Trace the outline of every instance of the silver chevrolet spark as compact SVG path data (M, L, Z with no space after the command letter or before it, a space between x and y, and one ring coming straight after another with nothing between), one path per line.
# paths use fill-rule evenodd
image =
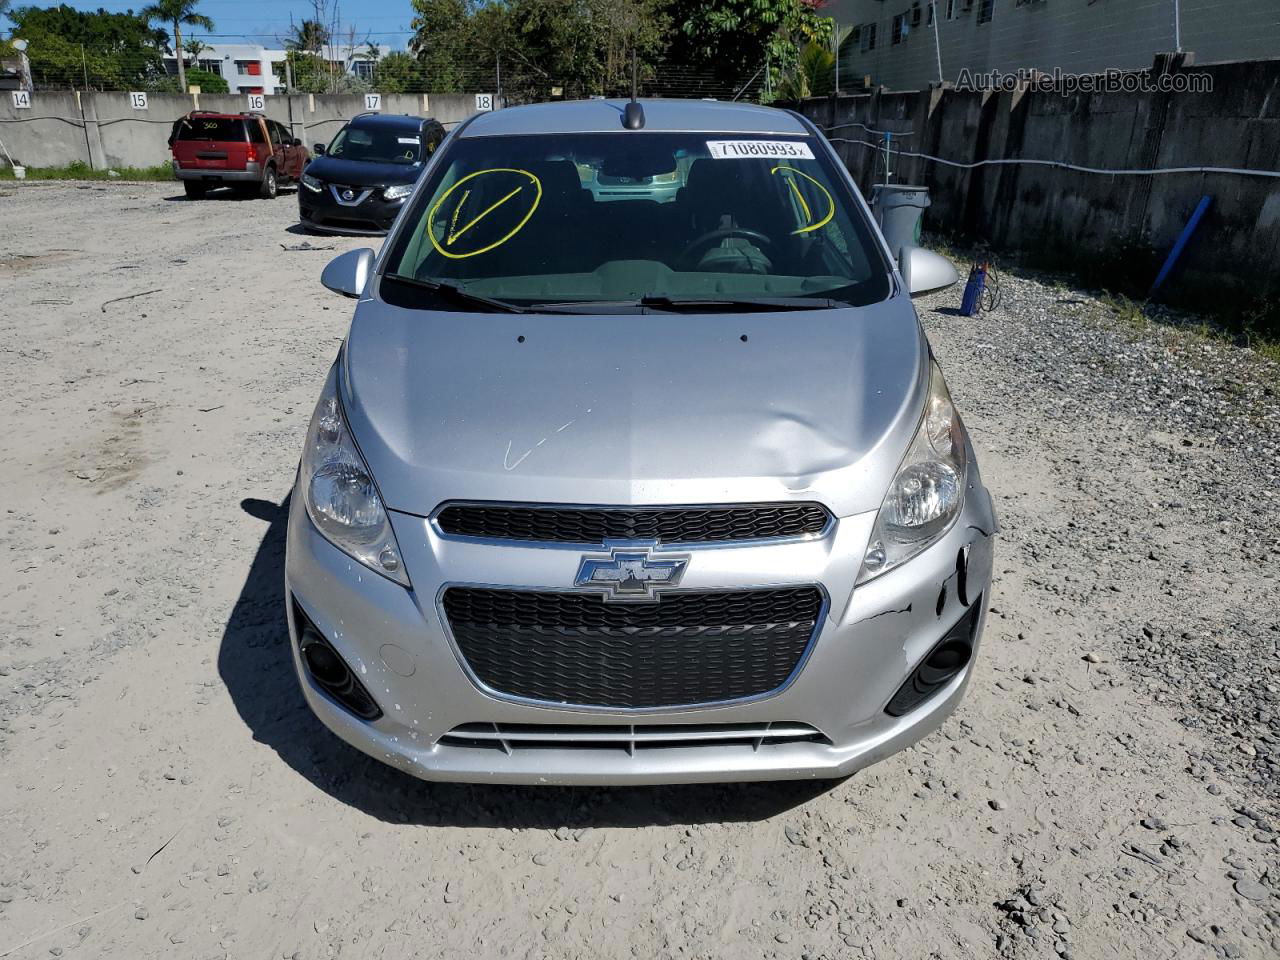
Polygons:
M324 269L324 286L358 300L348 335L324 386L307 434L289 517L286 598L295 665L307 701L325 726L359 749L420 778L458 781L613 784L841 777L904 748L936 728L961 700L975 660L991 578L995 518L970 443L908 297L955 280L950 264L914 247L891 254L833 149L803 116L738 103L589 101L520 107L480 115L458 126L434 156L381 250L347 252ZM620 196L601 196L599 183L626 185Z

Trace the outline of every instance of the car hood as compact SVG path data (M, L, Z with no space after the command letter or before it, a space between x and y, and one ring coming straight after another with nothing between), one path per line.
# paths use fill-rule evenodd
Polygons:
M351 429L390 509L424 515L452 499L622 505L818 500L841 517L878 509L914 432L927 390L928 348L909 300L901 296L868 308L731 315L523 315L410 310L371 299L359 303L343 354L341 391Z
M304 172L327 182L357 186L381 186L414 183L422 169L422 165L365 162L323 156L312 159Z

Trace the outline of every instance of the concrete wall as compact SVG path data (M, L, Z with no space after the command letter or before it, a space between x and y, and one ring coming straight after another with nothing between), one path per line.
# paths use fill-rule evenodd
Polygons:
M40 165L61 166L87 158L87 142L76 95L72 92L62 91L32 98L32 108L24 110L13 110L10 90L0 93L0 121L11 119L25 121L9 123L0 122L0 140L17 163L34 164L36 155L50 157L48 165L41 161Z
M1090 74L1108 69L1137 70L1149 65L1157 53L1176 51L1173 0L995 0L990 22L978 22L983 0L935 0L944 81L954 83L962 67L974 72L1015 72L1022 68ZM939 80L934 32L928 21L931 0L836 0L823 10L843 26L877 23L877 42L874 52L847 45L841 59L842 88L869 74L873 84L897 90L916 90ZM1280 2L1274 0L1176 0L1180 4L1182 49L1194 52L1199 63L1267 58L1280 55ZM892 44L892 18L901 13L913 14L913 7L920 8L920 23L898 44Z
M173 121L193 109L235 113L247 110L247 98L242 95L199 95L149 94L147 110L132 110L128 92L38 92L33 93L31 109L15 110L7 92L0 96L0 139L17 162L29 166L63 166L80 160L97 168L127 166L146 167L167 162L170 156L167 140ZM366 109L363 95L302 95L265 98L265 115L286 124L305 143L328 142L346 120ZM381 112L429 116L440 120L447 128L475 112L474 94L398 94L382 96Z
M1033 165L990 166L967 170L903 156L892 159L893 182L927 184L933 204L924 221L930 231L989 243L998 252L1020 254L1043 265L1087 272L1103 263L1128 275L1136 287L1144 290L1203 195L1214 199L1168 290L1167 299L1200 308L1228 310L1280 298L1280 179L1215 173L1183 173L1153 176L1108 176ZM880 152L846 140L880 141L880 137L850 123L859 122L877 130L894 130L903 149L965 163L994 158L1033 158L1098 168L1137 169L1195 166L1280 170L1280 59L1183 69L1207 70L1215 80L1213 94L982 94L940 89L910 93L882 93L807 101L802 111L830 130L829 135L865 193L880 179L884 164Z

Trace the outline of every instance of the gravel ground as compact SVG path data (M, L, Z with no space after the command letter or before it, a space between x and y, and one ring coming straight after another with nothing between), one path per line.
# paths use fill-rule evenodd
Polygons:
M920 302L922 317L972 433L1003 524L987 637L968 700L935 737L841 783L630 789L494 788L419 784L345 747L308 715L289 669L280 600L283 511L307 418L350 311L316 283L327 257L364 241L310 238L322 251L291 251L294 200L182 202L172 184L26 185L0 191L0 368L10 395L0 459L0 583L0 957L379 957L471 955L517 957L1267 957L1280 953L1280 626L1280 406L1277 370L1251 353L1162 326L1135 328L1088 295L1026 278L1006 277L1003 309L973 320L956 315L957 290Z

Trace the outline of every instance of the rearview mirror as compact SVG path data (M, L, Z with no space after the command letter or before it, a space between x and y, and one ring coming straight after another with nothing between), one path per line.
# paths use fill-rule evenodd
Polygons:
M605 161L599 172L606 176L635 181L643 181L651 177L671 173L676 169L676 165L670 154L651 156L638 153L628 155L611 157Z
M312 148L312 152L317 156L321 156L325 154L326 148L323 143L317 143Z
M911 297L944 289L956 283L959 279L958 273L951 261L940 255L920 247L902 247L899 258L900 272Z
M363 291L371 274L374 262L374 251L368 248L360 248L343 254L329 262L322 271L321 284L331 291L353 298L358 298Z

